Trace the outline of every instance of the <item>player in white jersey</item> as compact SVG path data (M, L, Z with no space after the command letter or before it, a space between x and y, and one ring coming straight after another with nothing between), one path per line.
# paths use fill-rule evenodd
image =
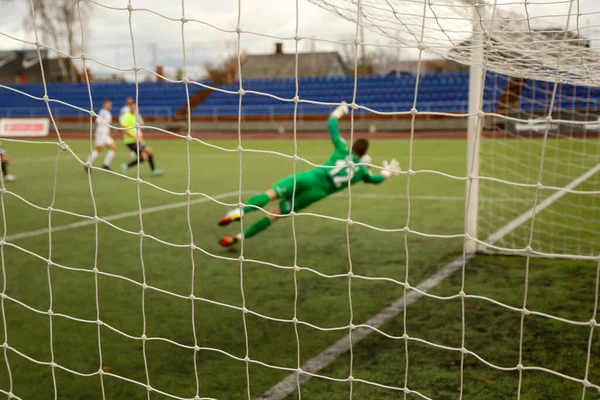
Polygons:
M125 105L120 109L119 118L119 122L121 122L122 117L126 114L130 112L131 105L134 104L134 99L131 97L127 97L125 100ZM141 126L145 123L140 112L138 108L137 115L137 120ZM131 160L137 159L137 154L134 152L130 152ZM121 127L122 126L124 125L120 123Z
M112 106L112 101L109 99L105 99L103 103L103 108L98 113L96 119L95 142L95 148L90 155L88 159L89 164L92 165L102 150L103 146L109 149L104 159L102 168L110 170L110 164L115 154L116 148L115 143L110 134L110 125L112 122L112 116L111 112ZM87 165L83 167L87 171L89 167Z

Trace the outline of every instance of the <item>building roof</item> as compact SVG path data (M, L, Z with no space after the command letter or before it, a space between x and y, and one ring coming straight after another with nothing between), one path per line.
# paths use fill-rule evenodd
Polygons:
M256 55L247 55L242 64L242 78L247 79L281 78L294 77L296 68L296 54L274 53L276 54ZM317 76L327 76L333 74L337 76L345 74L345 68L339 53L335 52L313 52L309 53L298 53L298 77Z

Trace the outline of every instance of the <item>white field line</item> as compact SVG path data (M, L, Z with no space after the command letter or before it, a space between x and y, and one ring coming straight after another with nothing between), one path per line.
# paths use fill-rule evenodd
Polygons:
M415 287L420 291L410 291L407 296L398 299L368 320L364 324L375 328L379 328L397 316L403 311L405 302L408 307L444 280L458 270L474 256L470 255L461 255L446 265L440 270ZM330 364L375 331L364 326L353 330L351 340L348 334L320 353L303 364L300 368L303 372L316 373ZM567 193L567 191L560 191L549 197L535 207L527 211L488 237L484 242L493 244L509 232L534 216ZM303 373L294 372L285 378L259 397L258 400L282 400L297 389L298 383L303 384L313 376ZM600 170L600 163L564 187L567 190L571 190Z
M409 196L396 194L356 193L352 195L352 199L375 199L406 200ZM410 195L411 200L428 201L443 201L464 202L464 197L460 196ZM143 215L187 206L188 201L184 201L147 208L142 210ZM7 235L6 240L11 241L40 235L48 233L48 228ZM68 230L90 225L94 223L90 218L82 221L52 227L52 232ZM100 218L106 221L111 221L138 216L139 210L115 214ZM217 200L238 195L238 191L216 194L211 198ZM491 199L487 201L508 202L521 202L524 200L517 198L508 198L506 199ZM189 204L200 204L212 200L208 198L202 198L193 200ZM330 197L332 198L344 200L349 197L343 193L339 193ZM252 195L260 191L242 191L242 195Z
M487 238L485 242L492 245L501 240L504 236L512 231L525 222L531 219L535 215L542 211L573 189L586 180L600 171L600 163L595 166L562 188L565 190L558 191L542 201L536 207L531 209L509 222ZM479 244L480 251L486 245Z
M6 241L12 241L41 235L49 233L49 227L10 235L6 235ZM142 209L142 214L144 215L172 209L184 207L188 205L188 201L183 201L181 202L168 204ZM67 224L55 226L52 227L52 232L64 231L95 224L95 219L85 219L85 220ZM215 195L215 196L197 199L190 201L189 204L199 204L208 202L212 200L217 200L238 195L238 191L233 191ZM126 218L139 216L139 210L134 210L132 211L115 214L100 218L106 221L112 221Z

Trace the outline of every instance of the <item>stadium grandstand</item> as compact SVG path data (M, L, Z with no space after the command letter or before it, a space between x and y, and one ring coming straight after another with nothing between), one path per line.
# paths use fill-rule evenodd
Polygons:
M370 114L367 109L380 112L407 113L413 106L417 76L410 73L392 74L388 75L360 76L357 80L357 104L365 108L358 109L357 114ZM294 102L280 100L295 97L295 78L286 77L244 78L244 89L252 92L244 95L241 108L243 118L255 117L263 119L293 117ZM419 111L442 113L466 113L468 105L468 72L423 73L419 77L419 94L416 98L416 107ZM514 109L529 112L543 112L547 110L552 90L548 81L523 82L521 93L514 94L514 86L506 76L488 72L483 100L485 112L496 111L510 100ZM140 111L149 119L175 119L182 116L187 104L186 92L183 83L163 82L138 82ZM238 98L230 94L239 89L239 82L217 86L215 90L205 90L201 85L189 85L190 100L201 95L201 100L192 106L192 115L195 120L216 120L238 116ZM318 103L351 102L354 91L354 77L347 75L298 77L300 99ZM53 114L58 120L83 119L90 107L87 83L51 83L46 86L51 98L61 101L51 103ZM8 90L0 90L0 117L36 117L47 116L47 110L42 101ZM560 84L555 101L558 109L595 110L599 109L600 90L568 84ZM121 99L130 96L135 96L136 87L135 83L119 82L90 82L92 101L97 104L105 98ZM299 103L298 108L298 118L327 115L331 107L311 103ZM43 96L44 88L41 83L8 85L13 88L38 98ZM210 85L210 81L202 81L202 85ZM590 97L582 97L589 90ZM253 93L268 93L272 96Z

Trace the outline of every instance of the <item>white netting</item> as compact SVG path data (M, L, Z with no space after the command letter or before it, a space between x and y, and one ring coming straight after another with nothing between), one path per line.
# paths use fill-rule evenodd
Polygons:
M572 254L593 256L598 253L598 239L600 235L600 217L597 213L599 196L590 194L600 188L598 169L600 151L598 102L600 93L598 88L557 84L554 97L555 84L541 81L509 79L505 76L490 73L486 81L486 89L491 95L487 106L492 110L499 110L514 120L498 117L488 119L489 126L482 142L481 174L509 182L518 182L525 185L519 186L497 181L486 180L482 182L479 220L483 235L490 234L532 207L537 190L533 187L538 182L547 187L563 187L574 184L573 188L583 193L566 193L558 199L552 200L547 208L536 219L531 248L542 252ZM525 248L529 241L528 229L521 227L506 234L501 242L503 247L514 248ZM540 202L555 194L552 190L541 190L537 195ZM539 175L542 149L545 153L541 180ZM552 116L552 121L547 121L548 114Z
M349 384L349 398L353 398L355 384L430 399L428 387L413 387L410 380L409 343L445 351L459 358L461 398L467 360L495 371L517 373L520 398L524 372L537 371L580 386L585 397L586 390L600 391L599 382L589 378L598 300L598 276L592 311L587 319L569 319L550 313L528 309L529 266L533 255L595 262L599 271L597 201L600 191L596 167L600 148L596 136L571 132L551 135L550 128L558 119L571 125L587 125L597 100L585 93L562 97L562 88L525 80L537 109L522 108L517 115L504 116L497 109L496 97L484 98L482 109L470 110L489 126L505 123L497 137L483 140L481 172L472 177L481 181L480 232L493 238L486 243L483 235L478 243L483 247L526 255L525 293L519 306L495 300L492 296L471 294L464 281L467 264L474 257L458 245L455 250L460 255L417 286L409 238L469 242L465 229L451 234L440 225L437 231L420 230L412 212L427 194L411 195L412 186L422 175L462 183L468 181L468 173L457 174L413 164L417 116L426 115L458 117L450 111L426 112L418 110L419 78L415 80L412 110L387 114L412 115L403 176L406 184L398 198L406 199L406 218L389 228L355 220L354 190L347 190L347 210L341 217L310 211L291 214L292 261L286 264L247 257L245 240L238 255L211 252L197 245L198 223L192 218L192 204L207 203L232 207L241 206L247 194L244 190L244 166L248 155L262 154L292 160L295 173L303 163L320 166L298 155L297 130L298 104L320 104L332 108L339 103L323 103L300 97L296 56L295 96L277 99L293 104L293 150L286 152L246 148L241 112L245 91L240 46L244 35L268 35L263 32L245 32L241 11L245 1L238 1L235 29L216 28L236 35L238 46L239 90L226 90L192 81L186 76L185 24L210 25L210 18L186 15L183 0L180 15L162 15L160 8L149 10L162 20L180 24L183 59L183 84L188 95L191 85L200 85L238 98L237 146L231 149L192 137L191 104L188 98L184 133L177 133L150 125L145 127L185 141L187 184L183 190L174 190L165 183L145 180L138 167L135 177L118 177L136 186L137 209L105 218L99 213L91 173L87 176L92 207L90 212L73 211L56 206L58 174L55 170L51 203L38 205L3 183L1 194L3 229L1 248L3 279L1 298L4 334L3 345L7 384L0 391L10 398L20 398L12 383L14 357L51 369L54 398L70 398L69 388L60 387L58 373L99 379L99 398L105 399L108 377L142 388L147 398L160 395L174 399L219 397L219 393L203 396L200 384L222 372L214 368L209 376L199 376L199 353L223 356L242 365L241 372L226 379L245 382L241 399L258 396L252 390L254 368L259 367L290 375L261 397L267 399L281 399L295 390L302 394L301 384L314 377L329 383ZM568 16L575 13L571 0L562 26L539 33L532 19L494 4L482 4L477 8L459 1L313 1L332 11L400 42L402 46L417 49L419 69L424 51L433 52L466 64L472 63L469 49L485 46L483 66L489 73L484 87L500 93L506 81L500 74L597 86L598 57L573 34ZM585 374L576 376L555 370L549 365L530 365L523 359L525 319L534 317L589 330L589 340L585 342ZM492 362L469 348L465 312L469 300L482 301L518 315L520 320L519 360L509 365ZM322 273L316 265L302 265L297 244L297 216L311 216L317 221L333 221L345 224L347 261L340 273ZM348 323L341 324L315 324L298 316L297 309L301 293L297 281L300 271L323 280L347 282ZM285 318L253 310L246 302L247 267L254 266L289 271L294 282L293 309ZM403 253L404 273L402 278L361 273L354 267L350 229L357 226L371 233L403 235L403 240L383 250ZM411 335L409 306L422 297L441 303L460 301L460 345L446 345L444 340L430 340ZM355 370L354 354L359 342L372 333L402 344L404 359L396 366L403 381L392 385L361 377ZM57 319L96 327L97 354L86 355L98 360L97 368L79 371L55 361L53 324ZM34 307L10 295L11 277L7 275L7 248L47 263L48 308ZM192 169L192 144L238 158L233 179L240 183L235 191L217 195L193 191L191 181L200 172ZM191 291L184 294L148 283L145 251L150 243L166 248L190 251ZM53 311L54 288L51 270L66 270L94 277L95 318L90 319ZM132 333L102 319L99 278L127 283L141 295L141 331ZM194 388L192 397L164 390L154 382L146 349L149 343L161 342L194 355L175 362L193 364L195 379L181 383L180 389ZM239 264L239 305L197 295L194 284L199 271L198 255ZM188 321L194 334L184 338L170 338L149 334L147 295L156 293L185 302L192 312ZM200 304L238 313L242 328L236 339L243 349L239 353L199 342L196 309ZM97 259L101 251L98 229L103 226L137 240L141 279L102 270ZM249 319L289 326L296 336L294 366L264 361L265 354L252 351ZM50 349L50 359L23 353L12 341L21 332L12 330L6 305L19 305L22 312L49 317L49 343L38 343ZM53 232L88 226L95 227L93 266L66 265L53 260ZM374 281L392 284L404 296L370 319L354 319L355 284ZM139 344L143 359L135 378L107 370L102 361L108 335L114 340L127 339ZM181 205L187 207L185 225L190 235L174 238L144 232L144 215ZM47 212L48 228L37 231L11 233L7 221L6 198L19 200L33 210ZM44 81L44 96L34 96L4 84L0 88L45 103L58 138L50 142L22 141L30 146L55 145L82 165L86 162L66 144L50 106L61 101L51 97ZM135 42L131 22L136 12L147 12L132 5L112 7L93 2L107 11L128 14L134 65L124 68L136 75L136 99L141 101L137 73L146 68L137 64ZM302 357L303 343L311 339L307 332L348 334L312 357ZM540 137L513 139L507 124L531 124L536 115L547 116ZM185 201L151 209L143 206L146 187ZM447 296L428 293L459 269L463 272L459 291ZM347 352L351 356L341 378L321 371ZM48 236L48 251L21 246L18 240L40 234ZM350 138L355 137L355 113L364 107L357 103L357 76L351 97ZM564 100L569 104L585 104L586 110L562 115L553 103ZM384 324L403 313L401 333L388 333ZM486 35L485 43L470 41L473 23L480 24ZM49 47L39 36L32 42L1 33L12 40L40 49ZM139 215L139 225L126 229L110 221ZM58 49L51 50L80 61L83 67L99 61ZM90 115L90 148L92 120L98 105L91 102L92 87L86 76L91 109L80 109ZM60 214L76 218L74 223L56 226L52 219ZM354 46L355 72L358 64L360 27L357 23ZM298 14L285 17L295 21L295 51L298 55ZM274 96L267 92L252 92L257 96ZM171 314L159 316L169 325ZM228 197L238 202L223 202ZM258 340L271 341L266 335Z
M598 70L599 54L590 48L592 44L587 38L592 36L597 24L594 19L598 11L586 12L580 10L579 1L533 1L529 2L450 0L429 1L407 0L365 0L360 2L361 10L360 17L357 11L357 0L310 0L350 21L360 21L364 27L409 47L419 49L467 64L473 64L469 49L484 48L486 52L485 68L508 75L577 83L586 85L598 85ZM481 39L472 38L474 24L478 26L486 33Z

